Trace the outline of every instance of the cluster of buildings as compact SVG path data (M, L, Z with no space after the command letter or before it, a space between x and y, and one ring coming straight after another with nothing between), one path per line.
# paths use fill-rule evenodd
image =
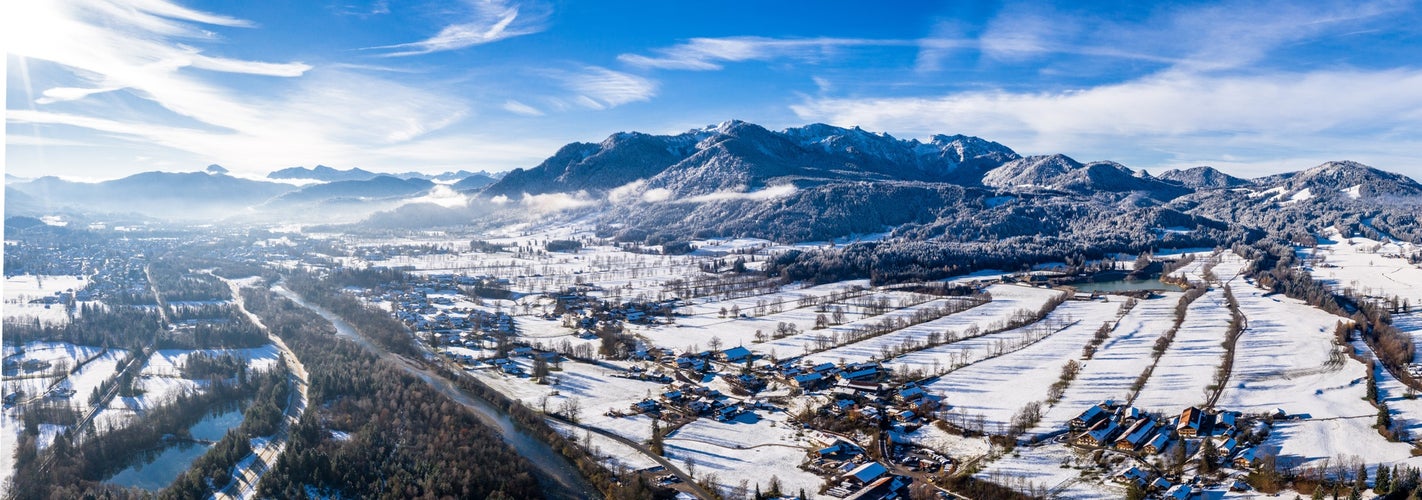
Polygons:
M909 486L913 483L913 478L893 473L891 469L882 462L870 460L863 449L857 445L844 439L835 439L831 444L813 452L809 468L831 478L829 487L825 492L826 496L851 500L881 499L888 498L907 498Z
M669 420L678 420L684 417L708 417L723 422L733 420L757 409L776 410L780 409L765 403L750 403L733 401L719 391L702 385L686 383L671 386L656 398L648 398L631 404L630 410L634 413L642 413Z
M443 345L457 344L473 348L494 340L493 335L506 336L517 333L512 316L502 311L491 312L467 307L456 307L457 299L462 295L461 286L477 286L484 282L482 278L451 275L433 275L425 281L405 289L382 287L373 292L372 299L392 302L395 306L395 317L417 332L428 332Z
M1203 451L1207 443L1215 449L1213 466L1249 470L1255 466L1257 450L1251 441L1267 434L1268 423L1243 416L1239 412L1189 407L1176 416L1166 418L1146 413L1132 407L1105 401L1086 409L1070 421L1072 433L1069 442L1075 446L1114 450L1138 459L1167 453L1177 447L1183 447L1187 460L1199 463L1207 458ZM1135 485L1147 490L1161 492L1170 497L1188 498L1203 479L1198 476L1189 484L1174 484L1142 461L1115 474L1112 478L1119 483ZM1237 479L1232 487L1238 489L1248 488ZM1252 429L1248 436L1244 431L1248 428Z
M637 324L649 324L659 317L674 315L676 308L680 306L680 301L676 298L659 301L634 301L618 303L608 302L589 293L603 290L599 286L588 284L581 284L563 290L551 296L555 302L553 314L562 314L565 320L576 323L577 327L588 329L594 328L599 322L620 321ZM551 315L545 319L555 319Z

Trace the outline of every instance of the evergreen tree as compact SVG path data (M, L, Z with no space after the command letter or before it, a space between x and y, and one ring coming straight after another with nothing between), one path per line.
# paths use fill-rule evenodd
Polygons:
M649 445L649 449L654 453L660 456L664 454L664 447L663 438L659 424L659 419L653 418L652 423L651 436Z
M1212 439L1208 438L1202 439L1200 455L1200 468L1201 472L1213 472L1218 467L1219 452Z

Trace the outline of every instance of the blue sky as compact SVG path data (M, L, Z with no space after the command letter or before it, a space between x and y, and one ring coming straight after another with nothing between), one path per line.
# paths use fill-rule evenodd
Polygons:
M1210 164L1243 177L1306 168L1328 160L1351 159L1422 178L1422 9L1415 1L1339 2L891 2L871 7L862 2L587 2L318 0L294 2L235 2L227 0L45 0L4 3L0 31L6 50L6 171L12 175L112 178L146 170L193 171L215 162L248 176L297 165L392 171L499 170L533 166L568 141L600 141L617 130L675 133L736 118L776 129L818 122L883 131L905 139L960 133L996 140L1024 154L1064 153L1084 161L1108 159L1151 171Z

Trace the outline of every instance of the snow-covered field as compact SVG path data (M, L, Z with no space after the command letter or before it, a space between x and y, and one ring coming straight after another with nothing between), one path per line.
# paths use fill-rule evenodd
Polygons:
M1409 391L1407 387L1380 364L1375 362L1374 372L1379 396L1388 407L1394 426L1403 431L1404 435L1416 437L1422 436L1422 399L1418 398L1416 393ZM1376 357L1370 348L1360 340L1352 340L1350 344L1354 352L1364 359L1375 361Z
M1083 479L1083 470L1075 467L1080 463L1084 467L1095 467L1089 459L1077 461L1083 457L1071 448L1057 444L1018 449L1018 453L1002 457L989 463L976 477L1007 486L1020 491L1034 490L1039 494L1045 490L1050 498L1071 499L1113 499L1124 498L1126 489L1108 481L1103 484L1099 479Z
M1281 295L1266 295L1254 286L1242 285L1233 290L1248 323L1237 344L1233 372L1217 405L1245 412L1270 412L1281 408L1291 414L1306 413L1318 418L1372 414L1372 408L1362 398L1364 369L1363 365L1338 354L1333 341L1333 331L1340 318Z
M562 361L560 371L552 371L549 378L555 381L548 385L536 384L526 377L508 376L488 368L469 370L478 378L506 395L515 398L536 409L541 409L543 397L547 396L547 409L555 412L569 400L576 400L581 408L579 422L611 431L632 440L641 441L650 437L651 421L643 417L610 417L604 414L611 410L627 412L633 403L649 397L654 399L667 389L665 384L608 376L616 370L574 361ZM524 358L514 358L526 372L531 372L531 360Z
M3 304L0 304L4 318L34 318L46 323L63 323L68 321L68 315L62 303L49 304L31 303L31 301L48 297L55 297L57 293L66 293L83 289L89 282L81 277L65 275L20 275L5 278L3 289Z
M814 342L807 339L813 336L828 335L836 328L847 329L856 325L855 321L865 318L860 307L836 304L843 308L847 324L820 331L813 330L818 315L822 314L817 306L798 307L800 297L823 297L832 293L841 293L865 281L813 287L746 298L702 303L689 307L695 314L688 317L678 317L673 326L635 327L636 332L658 346L680 349L690 346L706 347L712 337L719 338L723 346L745 346L751 350L767 354L773 349L782 357L801 354L804 350L801 344ZM755 334L758 330L768 339L783 321L792 324L806 336L797 342L788 337L757 344ZM754 312L758 302L768 304L783 303L783 311L755 317ZM890 312L899 315L911 315L913 311L938 305L943 302L934 302ZM741 314L749 317L737 318L728 313L733 307L739 307ZM727 317L719 316L722 307L728 311Z
M1392 315L1394 326L1400 330L1407 333L1412 337L1414 344L1414 362L1422 362L1422 312L1412 312L1408 314Z
M148 377L180 377L182 367L190 356L201 353L216 357L227 356L233 356L247 361L250 370L257 371L264 371L273 368L280 358L280 351L275 344L268 344L257 348L231 349L180 350L172 349L155 351L150 357L147 364L141 372L141 376Z
M1136 407L1151 410L1168 410L1191 404L1205 402L1209 395L1205 390L1213 383L1215 374L1226 352L1223 345L1231 317L1222 288L1217 287L1198 298L1188 307L1185 321L1177 332L1170 346L1161 357L1151 376L1134 401Z
M1347 288L1362 294L1386 299L1396 297L1408 300L1414 307L1422 307L1422 267L1409 263L1403 256L1416 252L1416 245L1392 242L1381 242L1361 237L1341 238L1333 231L1328 236L1335 239L1321 241L1312 254L1316 261L1312 263L1311 273L1314 278L1339 289Z
M694 462L697 476L716 474L722 487L733 487L746 480L752 491L757 483L765 491L772 476L778 477L783 486L783 491L797 492L801 489L811 495L817 492L824 480L797 467L806 460L810 447L797 431L798 427L787 423L785 413L755 412L724 423L709 419L699 419L668 435L665 441L666 456L673 461L681 464L684 471L688 460Z
M1182 294L1178 292L1167 292L1141 301L1119 321L1116 327L1090 360L1084 361L1081 371L1065 392L1060 402L1045 412L1035 432L1048 433L1064 428L1069 420L1077 415L1086 407L1108 399L1124 401L1133 382L1152 363L1151 352L1155 340L1173 325L1173 310Z
M1004 327L1013 316L1024 310L1033 313L1042 308L1050 299L1064 293L1056 290L1016 285L994 285L987 290L993 296L990 302L967 310L862 341L810 355L805 358L812 363L833 362L861 362L880 358L884 349L900 346L906 341L923 343L931 332L955 331L961 336L971 328L984 332ZM905 362L924 368L932 368L932 359L917 358L918 363L911 360ZM973 349L978 346L964 344L961 348Z
M982 415L991 429L999 423L1007 425L1014 413L1030 402L1046 400L1048 387L1058 379L1063 364L1070 359L1078 359L1082 348L1104 322L1114 321L1120 303L1103 301L1068 301L1053 311L1054 316L1072 316L1077 323L1030 346L1003 356L975 363L928 382L925 387L929 392L943 396L950 412L975 416Z

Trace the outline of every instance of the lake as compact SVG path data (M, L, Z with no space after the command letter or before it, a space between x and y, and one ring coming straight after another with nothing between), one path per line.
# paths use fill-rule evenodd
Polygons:
M187 470L196 459L208 451L211 445L192 441L179 441L159 450L145 453L137 462L109 478L106 482L121 486L138 488L151 491L157 491L166 487ZM220 440L228 431L240 425L243 419L242 409L234 404L229 410L211 414L188 429L193 439L214 442Z
M1093 292L1110 293L1144 291L1179 291L1180 287L1162 282L1158 280L1115 280L1111 281L1091 282L1082 282L1069 285L1074 287L1080 292Z

